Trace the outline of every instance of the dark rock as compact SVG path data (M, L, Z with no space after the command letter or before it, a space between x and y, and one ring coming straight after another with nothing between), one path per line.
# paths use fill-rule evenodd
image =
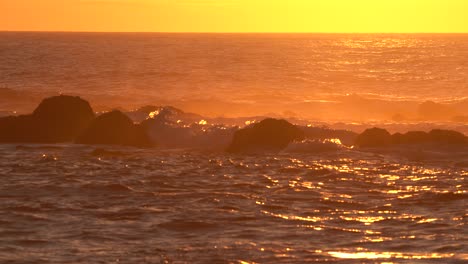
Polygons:
M95 115L91 107L88 102L78 97L66 96L57 96L44 99L32 114L35 119L39 121L43 129L37 131L39 137L51 142L58 141L71 141L89 125L90 121L94 119Z
M463 134L457 131L436 129L427 133L423 131L410 131L404 134L398 133L391 135L386 130L377 128L369 129L359 135L356 141L356 145L360 147L381 147L393 144L394 145L427 144L452 145L463 145L468 144L468 138Z
M466 136L463 134L459 132L451 130L447 130L435 129L431 131L430 130L429 135L430 140L432 143L445 144L454 144L461 145L468 144L468 140Z
M421 144L430 142L430 139L429 134L423 131L411 131L404 134L398 133L392 135L392 144Z
M266 119L253 125L237 131L236 132L230 145L227 150L229 152L235 153L265 151L279 151L287 147L288 144L296 140L300 140L304 139L304 132L296 126L284 120L272 119Z
M380 147L389 146L392 142L392 136L387 130L379 128L372 128L366 130L357 137L355 145L359 147Z
M151 142L144 129L139 125L134 124L131 119L121 112L119 111L113 111L108 113L103 114L92 121L88 128L79 136L75 142L78 144L88 144L117 145L141 147L150 147L153 145Z
M0 118L0 142L16 142L39 143L54 143L71 141L86 128L95 115L88 102L79 97L67 96L62 95L44 99L31 115L13 116Z

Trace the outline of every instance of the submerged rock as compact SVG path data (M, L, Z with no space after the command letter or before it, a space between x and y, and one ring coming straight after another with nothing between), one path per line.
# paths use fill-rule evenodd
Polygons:
M29 143L39 141L35 133L36 129L36 123L32 115L21 115L19 116L11 116L0 118L0 142L5 143L22 142Z
M272 119L265 119L265 120L235 132L233 139L227 150L227 152L235 153L265 151L279 151L287 147L289 143L298 140L304 140L304 132L296 126L284 120Z
M88 102L78 97L61 95L44 99L31 115L13 116L0 118L0 142L16 142L39 143L54 143L71 141L87 127L95 115Z
M392 136L387 130L379 128L372 128L366 130L357 137L355 145L359 147L380 147L389 146L392 142Z
M428 133L421 131L411 131L404 134L397 133L392 136L392 143L395 144L426 144L424 143L433 144L459 145L468 144L468 138L463 134L459 132L451 130L447 130L435 129Z
M109 145L117 145L141 147L150 147L153 145L151 142L144 129L139 125L134 124L131 119L120 111L114 111L103 114L92 121L88 128L74 141L78 144L85 144L92 145L96 144Z

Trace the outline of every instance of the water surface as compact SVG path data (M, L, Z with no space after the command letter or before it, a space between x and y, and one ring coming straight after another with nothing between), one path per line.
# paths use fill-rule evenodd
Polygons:
M349 263L352 259L358 263L461 263L468 261L466 237L466 177L468 173L468 150L456 149L449 152L415 151L403 157L399 154L405 150L364 152L347 149L316 154L283 153L258 156L240 156L214 152L202 152L182 150L142 150L106 147L106 151L76 145L2 145L0 149L0 234L0 262L35 263L292 263L314 262Z
M236 113L233 109L217 106L215 102L237 103L245 107L254 104L262 104L264 114L286 103L335 100L334 96L356 94L393 100L442 101L466 98L468 93L468 35L464 34L241 34L168 34L116 33L28 33L2 32L0 36L0 86L31 92L70 93L92 98L95 105L111 96L124 96L119 105L110 105L125 107L124 103L165 102L176 104L185 101L202 101L204 108L213 107L216 114Z

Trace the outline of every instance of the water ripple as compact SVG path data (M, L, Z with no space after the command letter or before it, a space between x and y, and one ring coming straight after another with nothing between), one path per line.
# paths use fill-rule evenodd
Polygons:
M211 153L113 148L97 151L91 147L64 145L58 148L3 145L0 149L0 219L2 238L0 242L0 262L116 262L179 263L183 262L216 263L273 263L333 262L346 263L350 260L389 262L407 261L420 263L461 262L468 260L466 244L463 236L466 223L465 207L467 196L465 184L466 170L448 160L438 164L413 162L386 154L373 154L350 151L338 155L331 153L286 153L262 156L238 156L215 152Z

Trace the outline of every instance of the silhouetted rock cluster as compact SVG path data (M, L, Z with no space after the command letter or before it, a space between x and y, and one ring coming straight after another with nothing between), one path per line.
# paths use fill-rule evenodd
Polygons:
M356 146L365 148L368 147L384 147L394 145L426 144L460 145L468 145L468 137L461 133L456 131L450 130L434 129L429 132L419 131L411 131L404 134L398 133L391 135L387 130L378 128L372 128L366 130L357 137L355 144Z
M379 128L372 128L366 130L357 137L356 141L356 145L360 147L376 147L387 146L391 144L391 135L387 130Z
M228 152L237 153L264 151L279 151L287 147L288 144L296 140L300 140L304 139L304 132L296 126L284 120L272 119L265 119L265 120L237 131L234 135L232 142L227 150Z
M88 102L78 97L61 95L44 99L32 114L27 115L0 117L0 143L47 143L74 142L80 144L88 144L117 145L143 147L151 147L155 141L162 141L161 145L168 148L177 147L209 148L216 149L216 146L227 147L227 151L233 153L274 152L283 150L292 142L306 139L319 140L312 143L302 145L298 148L317 149L316 145L326 139L337 138L345 145L353 144L359 147L381 147L397 145L420 144L468 145L468 140L465 135L456 131L436 129L429 132L417 131L411 131L404 134L399 133L391 134L386 129L376 128L367 129L360 134L344 130L334 130L322 127L298 127L284 120L269 118L241 129L236 126L229 126L209 124L198 115L187 113L172 107L162 107L148 106L126 114L117 110L96 116ZM135 124L133 119L141 120L140 124ZM427 108L432 109L432 103L427 103ZM147 119L148 115L152 117Z
M66 96L62 95L48 98L43 100L33 113L29 115L15 116L0 118L0 142L53 143L72 141L86 128L95 115L88 102L78 97Z
M428 133L429 135L429 142L437 143L442 144L467 144L468 142L468 138L463 134L457 131L450 130L434 129L436 130L432 130Z
M142 147L150 147L152 144L144 129L139 125L134 124L130 118L118 110L103 114L94 119L86 130L76 139L76 143L81 144L91 144L118 145Z
M151 142L145 132L139 125L135 125L126 115L119 111L104 114L96 118L94 113L88 102L78 97L61 95L44 99L34 111L31 115L11 116L0 118L0 143L49 143L72 142L76 140L76 143L85 144L100 144L121 145L142 147L151 146Z
M404 134L398 133L393 134L391 137L391 142L394 144L422 144L427 142L430 140L429 135L427 132L421 131L410 131Z

